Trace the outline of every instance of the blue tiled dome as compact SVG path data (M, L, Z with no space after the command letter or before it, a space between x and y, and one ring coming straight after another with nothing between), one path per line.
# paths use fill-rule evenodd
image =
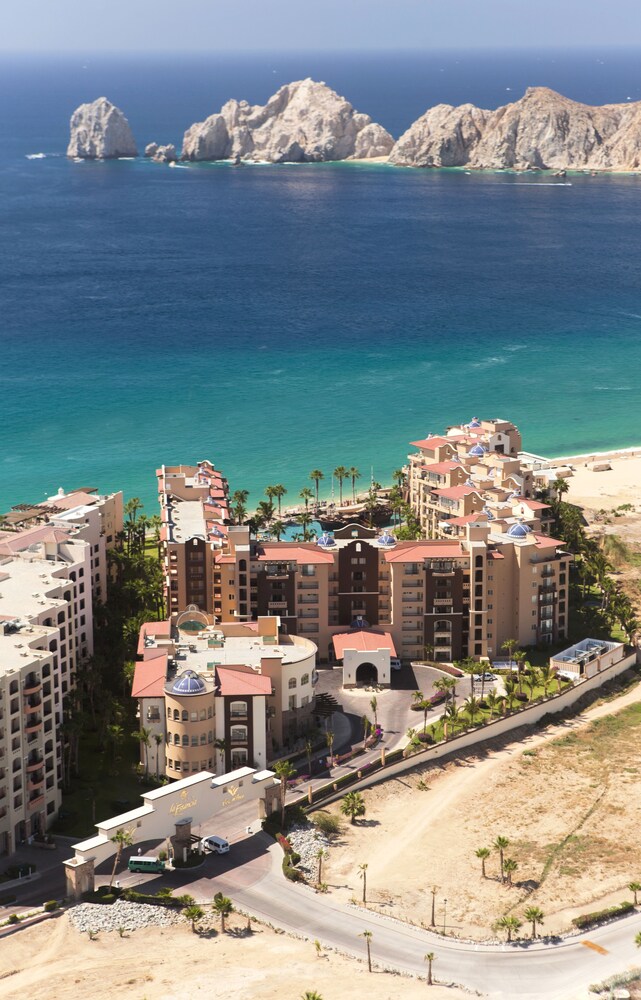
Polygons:
M522 523L517 523L508 528L507 535L510 537L518 539L523 539L527 537L531 530L528 526Z
M481 423L478 417L473 417L469 424L469 426L473 428L477 428L481 426Z
M333 536L327 532L323 532L317 540L317 545L323 547L329 548L335 546L335 541Z
M205 693L207 689L204 680L196 673L192 670L186 670L176 679L172 687L172 693L184 695L187 694L200 694Z
M379 545L388 546L392 546L396 544L396 539L389 531L384 531L378 538Z
M484 448L480 444L476 444L469 450L468 455L470 457L483 457L485 453Z
M487 506L485 506L482 512L487 516L488 520L492 520L494 519L494 515L491 511Z
M473 481L469 476L467 480L466 480L464 485L471 487L474 487L475 485Z

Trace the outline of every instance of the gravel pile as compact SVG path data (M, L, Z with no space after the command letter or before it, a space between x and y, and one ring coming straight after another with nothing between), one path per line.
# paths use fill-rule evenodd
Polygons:
M69 919L76 930L83 932L117 931L121 927L128 931L154 926L169 926L184 920L180 912L160 906L116 900L112 905L84 903L72 908L69 912Z
M298 867L316 879L318 868L318 862L317 853L320 848L328 849L330 842L327 836L311 825L293 827L287 835L293 849L302 857Z

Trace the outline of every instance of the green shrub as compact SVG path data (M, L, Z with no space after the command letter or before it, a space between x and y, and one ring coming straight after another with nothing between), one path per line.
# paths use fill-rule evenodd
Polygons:
M623 901L622 903L602 910L580 915L572 920L572 924L578 929L583 930L609 920L615 918L631 913L635 910L634 904L629 901Z
M52 912L58 909L58 904L56 900L48 900L43 905L44 912Z
M330 837L341 834L342 828L339 817L324 811L314 814L311 818L313 823L319 831Z
M8 923L14 925L19 923L20 921L20 917L16 914L15 913L10 915L8 919Z
M301 871L286 864L284 858L283 865L283 872L286 878L294 882L305 882L305 876Z
M290 863L293 867L300 863L301 858L300 854L295 851L291 851L289 855Z

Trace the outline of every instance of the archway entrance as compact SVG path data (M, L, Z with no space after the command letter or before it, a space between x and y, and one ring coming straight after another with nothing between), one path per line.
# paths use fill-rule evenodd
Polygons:
M370 686L378 684L378 669L372 662L364 662L357 667L356 674L356 682L357 686Z

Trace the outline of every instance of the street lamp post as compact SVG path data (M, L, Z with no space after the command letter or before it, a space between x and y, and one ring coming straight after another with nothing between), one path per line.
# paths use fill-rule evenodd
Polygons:
M435 902L436 894L438 890L438 886L433 886L431 890L432 897L431 914L431 927L435 926Z
M445 936L446 930L446 914L447 900L446 897L443 901L444 908L443 921L443 933Z

